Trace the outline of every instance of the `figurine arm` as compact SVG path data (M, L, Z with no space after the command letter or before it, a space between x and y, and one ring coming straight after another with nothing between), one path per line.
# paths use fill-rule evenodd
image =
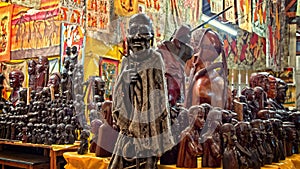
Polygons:
M212 137L209 137L207 140L209 146L210 144L210 149L213 156L219 158L220 156L220 146L216 143Z

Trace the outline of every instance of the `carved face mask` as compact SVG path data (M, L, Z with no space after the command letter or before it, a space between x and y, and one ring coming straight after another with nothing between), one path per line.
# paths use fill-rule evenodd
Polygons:
M131 52L136 52L142 50L148 49L152 46L154 34L152 27L152 22L149 17L144 14L136 14L130 19L129 23L128 38L127 36L129 50L133 51Z

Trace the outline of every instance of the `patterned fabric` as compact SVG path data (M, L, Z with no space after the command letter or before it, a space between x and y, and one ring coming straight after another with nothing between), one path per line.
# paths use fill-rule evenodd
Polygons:
M300 16L300 0L297 0L297 5L296 16Z
M83 18L84 14L84 6L83 1L71 0L62 0L59 5L59 15L58 20L63 21L67 23L82 25L83 27L84 22Z
M39 9L40 9L41 5L41 0L11 0L12 5L13 4L16 4L22 6L30 8Z
M138 0L115 0L114 3L114 9L116 14L122 16L130 16L134 14L138 13Z
M238 3L237 6L238 19L238 23L240 28L249 32L252 32L251 15L252 10L251 9L251 0L238 0L237 3Z
M20 59L36 57L41 56L50 56L59 55L60 47L60 22L56 20L59 11L56 4L47 4L50 6L45 7L41 10L30 10L30 12L26 12L30 9L15 5L13 10L12 21L11 44L11 59Z
M12 15L13 5L8 5L10 6L1 7L0 10L0 17L1 21L0 26L1 35L0 46L0 61L9 61L10 59L11 41L11 19Z
M110 7L111 5L109 0L88 0L87 3L87 23L86 21L87 26L87 30L91 30L103 32L109 32L109 28L108 26L110 23Z
M219 12L223 11L223 0L210 0L211 13L221 13Z
M231 6L232 6L230 10L229 8L229 10L225 12L225 16L226 20L227 20L232 23L235 24L236 24L235 9L235 1L233 0L225 0L224 9L226 9Z
M268 10L267 6L267 2L264 0L253 0L252 3L252 15L253 13L252 20L252 28L253 32L254 32L258 35L262 37L266 37L267 17L266 19L267 10Z
M61 42L62 40L61 47L61 55L60 53L61 59L61 65L63 65L63 62L66 55L66 51L67 47L71 47L75 46L77 47L78 55L78 61L82 59L83 53L84 32L84 29L80 26L76 24L72 24L64 23L62 25Z

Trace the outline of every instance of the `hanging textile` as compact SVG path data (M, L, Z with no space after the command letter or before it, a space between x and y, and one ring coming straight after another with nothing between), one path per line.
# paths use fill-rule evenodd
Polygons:
M111 5L109 0L88 0L87 3L87 24L86 22L87 30L89 30L98 31L107 33L109 32L110 18L110 7Z
M226 32L220 31L219 33L222 38L223 36L224 42L224 46L225 54L227 57L228 68L233 69L247 70L252 69L257 70L261 70L266 68L266 61L265 59L266 55L264 51L265 49L265 38L260 37L256 34L254 33L250 33L246 31L241 31L238 33L242 36L235 37L227 34Z
M210 0L211 13L219 13L223 11L223 0Z
M238 24L240 28L249 32L252 32L251 15L251 0L238 0L237 3L238 22Z
M300 0L297 0L297 5L296 16L300 16Z
M232 6L230 10L229 8L229 10L225 12L225 19L234 24L236 24L235 9L236 9L235 6L235 1L233 0L225 0L224 9L226 9L231 6Z
M11 3L14 4L20 5L25 7L37 9L40 9L41 5L41 0L11 0Z
M0 8L0 16L1 22L0 26L1 30L0 50L0 61L9 61L10 59L11 41L11 21L12 15L13 5L8 5L10 6L5 6Z
M56 20L58 15L58 10L57 6L50 5L41 10L30 10L27 8L15 5L14 6L12 18L11 45L11 59L20 59L36 57L41 56L50 56L59 55L60 47L60 22Z
M83 54L84 35L84 31L83 27L79 26L80 25L74 24L62 23L61 42L62 40L61 47L61 55L60 53L61 59L61 65L63 65L64 58L66 55L67 47L71 47L69 48L76 47L77 49L78 55L78 59L76 59L80 62L82 58Z
M266 14L268 9L267 6L267 2L264 0L253 0L252 3L252 28L253 32L254 32L258 35L262 37L266 37L266 27L267 29Z
M9 73L15 70L19 70L24 73L24 81L22 85L23 87L27 87L28 72L28 68L27 63L26 61L21 61L23 62L15 63L10 63L2 62L1 67L1 71L3 74L5 78L4 82L4 86L6 89L10 88L9 81Z
M82 25L84 24L83 15L84 17L84 5L81 1L73 0L62 0L59 5L59 17L58 19L67 23Z
M114 3L114 9L116 14L122 16L130 16L134 14L138 13L138 0L115 0Z

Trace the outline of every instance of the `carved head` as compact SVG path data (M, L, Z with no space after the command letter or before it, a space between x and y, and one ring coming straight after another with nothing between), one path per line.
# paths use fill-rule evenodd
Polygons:
M24 76L23 72L22 72L19 70L15 70L9 73L9 77L10 87L12 87L14 89L18 89L23 86L22 85L22 84L24 80Z
M286 91L288 90L288 86L287 86L286 82L285 82L281 79L280 78L276 78L277 84L277 92L276 101L281 104L283 104L285 102L286 96Z
M188 25L181 25L176 31L174 34L173 38L173 42L178 49L180 49L178 55L178 57L182 59L182 60L186 62L186 61L192 57L193 53L193 48L189 45L191 40L191 27Z
M222 125L221 130L223 140L225 144L234 145L235 142L237 138L236 137L236 131L234 127L231 123L226 123Z
M251 128L250 124L248 123L250 122L238 122L235 126L237 138L238 140L238 142L245 142L249 141L250 134Z
M245 96L247 101L253 101L254 99L254 92L253 88L251 88L247 86L248 87L245 87L242 89L241 94Z
M261 72L259 73L252 73L250 77L250 87L253 88L257 86L262 87L265 92L268 92L269 84L268 76L269 74L265 72Z
M36 71L36 67L37 63L35 60L29 60L28 63L28 74L31 75L35 75Z
M195 128L200 129L202 129L204 125L205 121L204 119L205 109L202 107L198 105L195 105L189 108L189 112L190 124L193 124Z
M154 32L152 24L152 22L149 17L146 14L140 13L132 16L129 21L128 38L127 36L128 42L128 48L133 52L141 51L142 50L149 49L152 45L154 36Z

